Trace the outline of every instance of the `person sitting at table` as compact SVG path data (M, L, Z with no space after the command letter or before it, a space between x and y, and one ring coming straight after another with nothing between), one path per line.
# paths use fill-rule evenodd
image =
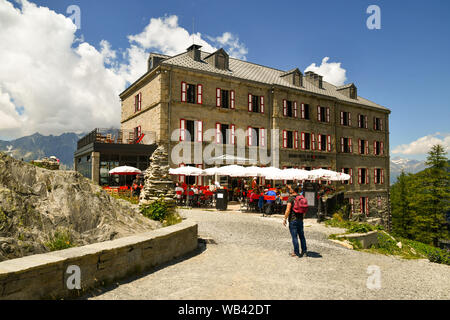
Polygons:
M179 183L176 183L175 193L176 191L176 197L178 204L181 204L182 202L184 189L181 187Z

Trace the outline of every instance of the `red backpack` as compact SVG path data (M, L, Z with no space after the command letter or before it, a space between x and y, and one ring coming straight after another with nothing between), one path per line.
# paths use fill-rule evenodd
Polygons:
M302 195L299 195L295 198L293 210L295 213L299 213L304 214L307 212L308 208L308 203L306 198Z

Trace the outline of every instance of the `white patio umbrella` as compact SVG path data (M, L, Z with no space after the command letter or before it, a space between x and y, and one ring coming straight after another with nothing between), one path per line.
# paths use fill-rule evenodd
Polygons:
M257 177L261 176L262 171L260 170L262 169L261 167L253 166L248 166L250 167L245 167L245 176L248 177Z
M351 176L348 174L340 172L336 172L336 176L329 179L329 180L334 181L343 181L350 180Z
M184 166L182 167L174 168L170 168L169 170L169 174L176 175L194 176L198 176L203 174L203 170L199 168L195 167L188 166Z
M282 172L282 170L278 168L274 167L262 167L261 169L260 167L261 176L264 176L266 179L271 180L280 180L277 178Z
M282 172L282 176L283 176L287 177L286 178L282 180L308 180L309 178L309 171L301 169L293 168L289 168L287 169L283 169Z
M142 171L137 168L129 166L121 166L110 170L109 173L109 174L114 175L133 175L142 173Z
M322 168L318 169L312 170L308 173L310 174L310 179L313 180L319 179L335 181L337 181L333 179L338 179L339 175L339 173L331 170L321 169Z
M215 170L215 173L218 175L224 176L239 177L245 176L245 169L243 166L235 165L230 165L226 166L220 167Z

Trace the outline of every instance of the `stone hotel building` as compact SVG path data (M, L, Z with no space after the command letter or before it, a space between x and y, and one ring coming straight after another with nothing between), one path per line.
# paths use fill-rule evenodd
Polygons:
M325 168L350 174L352 179L345 183L337 182L336 187L344 187L354 212L381 216L384 222L389 221L388 206L389 182L389 109L359 96L355 84L335 86L322 80L322 76L311 72L302 73L298 68L284 71L232 58L222 48L213 53L202 52L199 45L192 45L183 53L172 57L153 53L149 55L147 72L119 95L122 101L121 128L127 130L156 132L156 143L167 145L169 154L178 141L170 141L172 132L179 128L179 141L204 149L212 140L203 136L207 129L216 130L217 136L211 138L216 143L228 147L236 144L235 132L240 129L246 132L245 150L247 157L252 149L266 147L271 150L271 129L279 129L279 168ZM193 155L191 161L185 164L205 168L205 164L195 159ZM179 166L170 160L171 167ZM201 178L197 178L197 183L202 183Z

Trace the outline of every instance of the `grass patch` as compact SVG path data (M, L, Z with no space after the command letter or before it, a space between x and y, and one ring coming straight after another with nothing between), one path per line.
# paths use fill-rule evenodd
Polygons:
M130 197L129 195L121 194L112 193L110 194L113 198L118 199L125 200L133 204L139 204L139 197Z
M49 241L44 244L50 251L54 251L61 250L73 247L77 246L76 245L71 234L69 230L61 230L59 231L55 231L50 237Z
M346 233L365 233L376 230L384 230L383 226L380 225L378 226L371 225L366 223L362 223L354 221L345 220L340 213L335 213L331 219L325 221L325 226L335 227L339 228L346 229Z
M162 223L164 227L176 224L181 222L182 220L181 216L176 212L175 208L169 206L167 202L162 198L161 198L149 204L145 205L140 208L141 213L146 217L150 219L158 221Z

